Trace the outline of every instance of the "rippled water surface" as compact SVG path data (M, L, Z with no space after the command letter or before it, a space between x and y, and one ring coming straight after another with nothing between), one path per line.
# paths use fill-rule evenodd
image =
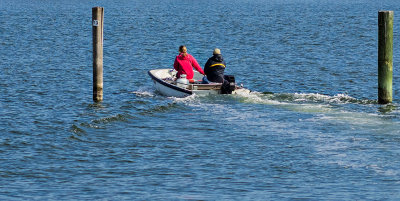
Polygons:
M284 200L400 200L400 128L398 55L400 40L398 11L400 6L396 1L296 0L283 1L251 0L216 1L212 0L196 1L189 0L109 1L72 0L67 2L44 0L35 2L26 0L0 0L0 200ZM237 81L253 91L249 94L208 96L192 96L185 98L164 97L155 92L147 71L157 68L171 68L178 48L182 44L187 45L189 53L203 66L215 47L220 48L227 62L226 73L235 75ZM377 17L379 9L395 11L394 30L394 102L388 105L377 105ZM96 104L92 100L92 42L91 9L96 6L104 6L104 101Z

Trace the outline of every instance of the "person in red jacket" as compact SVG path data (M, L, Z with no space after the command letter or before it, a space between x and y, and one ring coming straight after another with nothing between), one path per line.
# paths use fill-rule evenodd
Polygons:
M193 68L193 67L200 73L204 75L205 74L203 70L198 63L195 58L191 55L187 53L187 49L186 46L183 45L179 47L179 54L176 58L174 62L174 69L177 70L177 78L180 78L181 73L182 74L186 74L186 78L189 80L192 80L194 75Z

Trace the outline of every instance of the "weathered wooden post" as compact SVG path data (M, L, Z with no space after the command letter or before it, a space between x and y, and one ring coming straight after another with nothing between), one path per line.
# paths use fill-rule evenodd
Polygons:
M392 103L392 89L393 67L393 17L394 15L393 11L378 11L378 28L379 26L378 33L378 103L383 104Z
M93 39L93 99L95 102L99 102L103 100L103 27L104 11L103 7L93 7L92 10L92 17Z

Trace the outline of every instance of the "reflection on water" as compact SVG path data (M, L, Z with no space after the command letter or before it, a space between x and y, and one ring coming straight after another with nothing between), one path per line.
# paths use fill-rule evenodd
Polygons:
M392 104L386 104L388 105L384 105L378 108L378 110L381 114L385 115L386 114L392 113L391 112L396 110L397 108L398 107Z

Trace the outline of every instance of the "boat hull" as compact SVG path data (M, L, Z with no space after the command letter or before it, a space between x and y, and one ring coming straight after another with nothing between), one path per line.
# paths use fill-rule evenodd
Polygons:
M157 69L155 70L150 70L148 73L152 80L154 84L156 91L163 95L167 96L178 97L185 97L189 96L193 94L202 95L221 94L221 83L207 84L196 83L185 85L180 85L175 82L174 79L176 71L169 69ZM202 76L199 72L195 72L194 80L201 80ZM232 93L234 94L239 92L250 91L239 87Z
M157 91L163 95L167 96L180 97L184 97L192 95L193 93L192 91L179 87L166 81L166 79L170 78L171 80L173 74L169 72L169 69L162 69L158 70L150 70L148 73L152 79L154 85L156 90Z

